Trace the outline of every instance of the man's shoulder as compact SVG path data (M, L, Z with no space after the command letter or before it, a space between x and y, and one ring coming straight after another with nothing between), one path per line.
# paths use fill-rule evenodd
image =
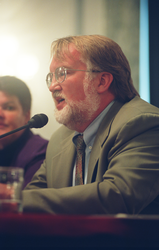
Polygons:
M136 131L138 129L136 128L150 129L150 128L155 126L159 126L159 108L156 107L148 103L140 98L136 96L130 101L124 104L121 103L117 101L114 102L108 113L104 118L99 129L99 133L105 133L106 127L107 129L107 134L111 127L112 132L113 131L118 131L126 126L132 127L134 126Z
M119 111L117 115L117 116L119 115L121 117L125 117L125 119L130 119L134 117L143 116L158 116L159 114L159 108L149 103L138 97L136 97L129 101L129 102L124 104Z
M51 141L57 142L65 140L68 140L68 138L72 138L75 131L69 129L65 126L63 125L55 131L50 140Z
M137 131L139 129L147 130L154 127L155 126L159 126L159 108L156 107L150 104L138 97L135 97L130 101L122 106L118 112L115 116L112 123L112 128L120 129L126 127L126 126L130 127L134 127L135 131Z
M149 103L137 96L135 97L127 103L124 104L122 108L125 109L131 109L139 113L143 113L147 112L148 114L148 112L153 113L159 113L159 108Z

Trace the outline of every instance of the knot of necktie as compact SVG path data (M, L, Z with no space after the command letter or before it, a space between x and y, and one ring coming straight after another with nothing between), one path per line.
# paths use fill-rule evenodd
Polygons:
M77 151L79 150L82 151L86 150L85 149L85 143L83 139L83 135L78 135L76 141L77 145L76 143Z

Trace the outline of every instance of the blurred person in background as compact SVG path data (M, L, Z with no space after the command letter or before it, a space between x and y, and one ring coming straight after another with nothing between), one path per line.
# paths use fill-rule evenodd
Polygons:
M31 180L33 175L37 171L44 159L47 145L49 142L38 135L33 134L29 128L27 128L7 136L0 139L0 166L4 166L8 167L10 166L19 167L24 169L24 180L23 189ZM27 124L30 119L31 107L31 94L29 89L25 83L21 80L15 77L11 76L1 76L0 79L0 136L11 131Z

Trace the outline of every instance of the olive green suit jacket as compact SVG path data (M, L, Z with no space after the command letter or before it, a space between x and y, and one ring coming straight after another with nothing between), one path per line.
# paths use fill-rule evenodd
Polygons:
M87 184L78 186L72 186L72 176L75 158L75 147L72 141L74 132L62 126L54 133L49 143L46 154L46 158L44 162L33 178L32 181L23 192L23 200L24 212L39 212L67 214L116 214L120 213L133 214L155 214L159 213L159 116L159 109L147 103L138 97L136 97L124 105L116 100L101 123L97 133L91 153L88 169L88 177Z

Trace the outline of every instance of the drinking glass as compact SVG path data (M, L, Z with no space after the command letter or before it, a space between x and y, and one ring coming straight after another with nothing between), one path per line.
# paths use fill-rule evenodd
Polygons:
M9 212L18 213L22 212L22 195L23 175L24 173L23 169L16 167L0 167L0 212L4 212L2 213Z

